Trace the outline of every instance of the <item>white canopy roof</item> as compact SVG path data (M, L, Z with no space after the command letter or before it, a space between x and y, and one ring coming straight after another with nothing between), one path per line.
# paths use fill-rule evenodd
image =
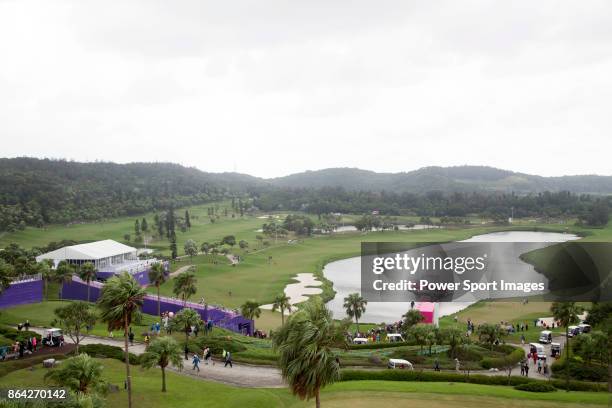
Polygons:
M136 248L131 247L109 239L95 242L64 247L41 255L36 257L37 263L44 259L61 260L65 260L69 259L78 260L96 260L129 253L136 252Z

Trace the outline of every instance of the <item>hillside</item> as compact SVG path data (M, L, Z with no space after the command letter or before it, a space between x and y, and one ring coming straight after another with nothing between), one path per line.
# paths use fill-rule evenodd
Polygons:
M444 210L444 214L461 215L478 204L498 207L497 198L484 196L492 192L512 192L522 195L544 191L605 194L612 194L612 176L594 176L541 177L487 167L470 166L452 167L429 167L405 173L382 173L350 168L336 168L299 173L274 179L264 179L237 173L211 173L170 163L140 163L120 164L105 162L81 163L72 161L26 158L0 159L0 231L21 229L27 225L40 226L51 223L64 223L140 214L151 210L194 205L234 196L249 195L261 209L306 209L322 212L339 211L363 211L370 208L388 209L391 213L399 208L420 208L424 213L443 204L444 208L463 206L463 210ZM438 190L444 194L478 192L480 198L434 197L424 200L415 196ZM546 206L558 207L560 201L575 209L580 205L578 197L568 199L550 196L545 198ZM397 196L403 193L411 193L414 197ZM545 202L528 204L541 207ZM365 194L352 194L359 191L370 192ZM384 197L378 195L382 191L388 194ZM506 200L508 205L519 205Z
M548 191L569 191L575 193L612 194L612 176L581 175L577 176L545 177L480 166L457 166L455 167L428 167L409 172L395 173L380 173L352 168L334 168L315 171L309 171L269 180L272 185L279 187L304 188L342 187L349 190L386 191L421 193L432 191L457 192L482 191L514 192L520 194Z

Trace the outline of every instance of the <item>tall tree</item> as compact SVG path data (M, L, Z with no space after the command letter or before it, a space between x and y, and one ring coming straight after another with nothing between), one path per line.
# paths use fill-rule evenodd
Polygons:
M86 337L86 331L87 327L93 327L97 318L94 308L89 303L77 301L55 309L54 313L56 316L58 325L62 328L63 332L71 338L76 347L76 354L78 354L80 342Z
M141 223L141 230L144 232L148 232L149 229L148 224L148 223L145 217L143 217Z
M402 316L404 318L403 325L403 330L407 332L413 326L423 321L424 319L423 315L417 310L415 309L410 309L407 313Z
M149 282L155 286L157 291L157 315L161 317L161 308L160 291L160 287L166 280L167 276L163 266L162 262L155 262L152 266L148 274Z
M241 315L248 319L252 320L259 317L261 315L261 311L259 303L253 300L248 300L243 304L241 305L240 309Z
M354 318L357 326L357 330L359 333L359 320L365 311L366 311L367 301L357 293L353 293L345 297L343 306L345 309L347 314L350 318Z
M92 262L86 262L80 266L78 273L79 277L87 283L87 301L90 302L90 282L96 278L96 274L97 272L95 267Z
M176 259L178 256L177 246L176 239L176 235L174 231L172 231L170 237L170 243L171 257L172 259Z
M134 228L135 236L137 236L141 234L141 231L139 219L136 219L135 221Z
M62 362L62 364L45 374L45 379L51 379L59 385L68 388L75 393L90 394L96 392L104 394L106 390L106 383L103 378L103 367L101 363L88 355L84 353L68 359Z
M198 312L193 309L189 308L182 308L175 316L171 321L172 328L177 331L183 331L185 334L185 346L189 345L188 344L189 334L192 327L202 327L203 322Z
M340 379L340 367L336 359L335 349L348 347L344 333L347 331L348 321L341 324L335 322L331 313L318 296L306 302L303 308L291 315L286 324L281 327L273 338L273 346L279 355L279 364L282 376L287 382L293 394L302 399L315 398L317 408L321 407L320 394L320 389Z
M198 252L198 248L196 243L193 239L189 239L184 243L184 248L185 254L186 254L192 259L194 255L195 256L196 256Z
M555 320L565 327L566 335L566 343L565 347L566 355L566 366L565 370L567 391L569 391L570 342L569 331L569 325L577 324L580 320L579 315L585 310L574 302L553 302L551 306L551 311Z
M142 289L136 280L126 272L108 279L103 287L98 302L98 306L100 310L100 316L103 321L108 323L109 330L124 328L124 345L126 372L126 382L128 394L128 408L132 408L132 394L130 368L128 346L128 330L131 323L140 319L141 315L141 310L146 292Z
M272 307L272 311L280 310L281 316L281 320L283 326L284 324L284 314L285 310L291 312L292 306L290 302L290 298L284 292L277 295L274 299Z
M165 336L156 338L151 342L145 353L141 356L140 361L142 368L151 368L158 365L161 369L162 377L162 392L166 392L166 375L165 370L169 363L182 370L183 365L183 361L181 357L182 353L180 346L175 339L169 336Z
M189 211L187 210L185 210L185 226L189 229L191 228L191 224Z
M179 274L179 275L174 278L174 282L173 293L177 296L181 297L185 307L188 298L196 293L197 289L197 279L191 268L189 270Z
M13 276L14 269L12 265L0 258L0 294L6 289L8 289L12 280Z

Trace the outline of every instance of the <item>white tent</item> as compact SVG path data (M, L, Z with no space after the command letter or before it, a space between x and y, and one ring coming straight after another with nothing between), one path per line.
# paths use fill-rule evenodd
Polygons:
M40 255L36 257L37 262L48 259L53 261L55 266L60 262L65 260L71 263L80 263L89 261L94 263L98 267L121 263L127 260L132 260L137 259L136 255L137 249L120 243L113 240L103 240L90 243L68 246Z

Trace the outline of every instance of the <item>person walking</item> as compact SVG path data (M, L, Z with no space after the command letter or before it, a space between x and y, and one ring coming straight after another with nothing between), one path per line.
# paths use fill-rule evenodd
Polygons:
M130 331L128 335L129 341L131 346L135 345L134 344L134 334L132 330L130 328Z
M203 353L204 358L206 366L207 365L208 365L210 360L212 356L212 354L209 347L206 347Z
M224 367L227 367L228 363L231 369L232 367L232 361L231 352L227 351L225 355L225 363Z
M525 376L528 377L529 369L529 364L527 363L524 368L525 368Z
M541 360L538 360L537 363L537 369L539 374L541 374L542 370L542 364Z
M35 335L32 339L32 345L35 352L37 351L37 339Z
M436 358L434 362L434 371L440 371L439 360Z
M525 363L523 359L520 363L521 373L520 375L523 376L525 375Z
M196 354L194 354L193 357L192 362L193 366L192 370L197 370L197 372L200 372L199 364L200 360L199 356Z

